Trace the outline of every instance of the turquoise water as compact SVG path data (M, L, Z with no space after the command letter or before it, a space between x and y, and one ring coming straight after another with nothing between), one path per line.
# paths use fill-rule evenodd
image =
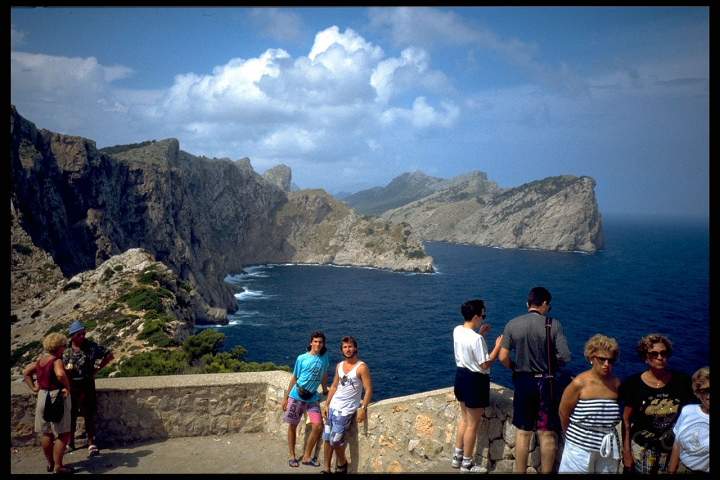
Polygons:
M339 341L344 334L357 337L361 356L369 365L374 379L375 400L451 386L454 373L452 330L461 320L459 305L470 298L485 299L489 322L493 328L486 338L490 347L509 319L523 313L528 290L537 284L547 287L553 295L552 315L562 321L574 356L569 368L576 373L586 369L582 352L585 341L596 332L616 337L622 350L615 371L621 378L644 368L633 349L641 336L654 331L668 335L676 345L670 366L690 373L709 362L709 233L707 224L700 221L623 217L604 218L605 249L593 255L568 253L500 249L430 242L425 249L434 257L438 274L408 274L361 268L279 265L250 267L226 280L239 288L238 311L230 319L231 325L216 328L227 336L226 350L239 343L248 349L248 359L292 365L297 355L305 351L310 332L317 329L326 332L332 364L340 360ZM510 372L496 362L490 373L494 382L511 387Z

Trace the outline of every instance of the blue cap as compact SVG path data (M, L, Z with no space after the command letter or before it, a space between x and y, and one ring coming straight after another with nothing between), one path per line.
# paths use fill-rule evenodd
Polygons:
M76 333L77 333L86 329L85 328L83 324L78 320L75 320L70 326L68 332L69 335L72 336Z

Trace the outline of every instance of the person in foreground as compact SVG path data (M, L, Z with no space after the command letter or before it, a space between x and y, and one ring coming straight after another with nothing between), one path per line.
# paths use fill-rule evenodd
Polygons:
M577 375L564 391L560 402L559 413L562 429L565 436L565 444L558 473L620 473L620 441L616 427L623 418L618 400L620 381L613 373L613 367L619 356L619 346L615 339L597 333L585 343L584 355L592 368Z
M632 375L623 381L620 388L620 398L624 402L623 423L623 463L625 471L630 472L655 474L668 472L668 462L674 443L673 427L683 406L695 402L689 375L668 369L668 360L672 353L672 343L666 336L656 333L645 335L638 343L637 351L641 359L645 361L649 368L641 373Z
M327 401L323 408L323 414L326 420L325 431L323 436L324 444L324 460L325 468L321 473L330 473L333 451L336 456L336 468L335 473L347 473L348 463L345 453L346 445L346 435L356 419L358 424L367 420L367 408L371 400L373 392L372 381L369 369L365 363L358 358L358 348L356 339L351 336L344 336L341 341L341 350L344 360L337 364L335 375L327 397Z
M695 404L687 405L683 408L673 430L675 438L668 469L669 473L683 473L710 472L710 432L709 428L710 412L710 367L702 367L692 375L692 385L693 391L700 401L700 405Z
M74 441L78 415L84 418L87 437L88 456L98 455L99 451L95 443L95 420L97 409L95 375L114 358L112 351L86 338L86 331L84 326L81 322L76 320L70 326L68 332L71 340L65 350L62 359L70 379L72 403L70 449L75 450Z
M43 347L45 351L38 359L27 366L23 371L24 381L37 396L34 429L38 433L42 433L41 446L47 461L47 471L60 474L69 473L74 473L74 469L63 465L63 457L70 438L71 399L70 392L70 384L61 359L67 343L67 338L59 333L51 333L44 338ZM43 418L46 406L46 399L49 391L52 402L56 401L58 395L63 397L64 407L62 418L58 421L48 421ZM32 379L34 374L36 382Z
M327 352L325 334L319 331L315 331L311 335L307 351L297 357L289 384L282 403L283 419L288 425L289 467L299 467L295 451L297 427L305 411L312 422L312 432L306 444L302 461L302 465L321 466L312 456L316 444L322 432L322 416L320 410L317 390L318 386L322 385L323 394L327 394L327 371L329 364Z
M486 316L485 306L482 300L476 299L465 302L461 307L464 323L455 327L453 334L454 355L456 366L456 372L454 384L454 393L461 410L458 420L455 448L451 463L452 468L460 468L462 472L486 472L486 469L478 465L474 465L473 458L476 440L477 429L485 408L489 405L489 382L490 366L497 358L502 340L502 336L497 337L493 351L489 353L484 336L491 328L489 324L484 323Z
M514 396L513 401L513 425L517 428L516 437L514 473L526 473L530 441L534 430L537 430L541 455L541 473L551 473L554 465L557 447L556 433L560 428L558 409L561 392L554 385L555 379L549 374L570 361L571 355L561 322L548 316L551 306L551 293L543 287L534 287L529 292L527 302L528 312L509 321L505 327L499 357L501 363L513 371ZM515 357L511 359L511 351L514 351Z

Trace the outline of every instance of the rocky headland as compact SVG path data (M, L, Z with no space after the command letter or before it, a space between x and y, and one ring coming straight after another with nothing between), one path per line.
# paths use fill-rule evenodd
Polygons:
M520 248L565 251L595 252L603 247L602 222L594 191L595 182L591 177L569 175L550 177L524 184L514 188L503 189L488 179L486 173L477 171L447 180L428 177L418 173L400 175L386 187L359 192L343 201L355 209L355 200L361 199L360 208L367 208L367 198L372 197L370 209L391 222L408 224L422 241L441 241L507 248ZM419 184L420 197L394 208L379 209L378 205L389 205L403 198L414 198L413 191Z
M261 175L255 172L247 158L236 161L195 156L181 150L177 139L167 139L98 149L92 140L39 129L11 107L11 316L13 345L17 346L40 340L53 325L60 325L68 319L98 314L132 288L134 279L120 277L139 274L130 265L143 269L152 261L157 271L172 274L173 282L185 286L176 291L163 284L162 288L183 305L173 320L188 324L184 328L164 327L164 331L178 342L195 323L227 323L226 312L236 310L235 288L223 281L228 274L240 272L244 266L268 263L326 263L384 268L400 271L432 272L432 261L408 225L361 216L320 189L293 191L291 170L282 164ZM108 282L94 280L111 274Z

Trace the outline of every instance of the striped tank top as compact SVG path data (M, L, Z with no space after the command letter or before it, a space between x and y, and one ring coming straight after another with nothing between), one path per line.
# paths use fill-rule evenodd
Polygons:
M593 451L600 451L604 438L610 434L617 437L616 426L622 419L620 407L616 399L579 399L570 417L570 422L566 434L566 440L583 449ZM613 442L618 439L613 438Z

